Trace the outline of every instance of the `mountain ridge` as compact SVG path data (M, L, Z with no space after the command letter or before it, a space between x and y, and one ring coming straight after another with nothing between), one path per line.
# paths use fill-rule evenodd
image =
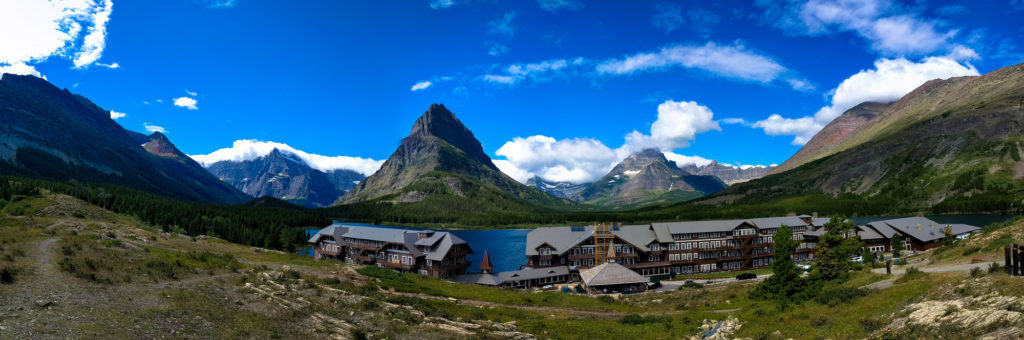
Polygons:
M4 74L0 79L0 112L6 121L0 128L0 174L4 174L60 181L72 180L98 182L125 186L183 200L237 204L251 199L236 189L220 181L193 161L174 157L179 151L161 133L158 151L170 153L168 157L153 154L141 145L151 142L148 136L126 130L110 118L110 113L82 96L60 89L39 77Z

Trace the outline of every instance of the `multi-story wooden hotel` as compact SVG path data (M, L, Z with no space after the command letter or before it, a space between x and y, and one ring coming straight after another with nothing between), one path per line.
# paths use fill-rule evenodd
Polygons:
M427 230L413 230L377 227L347 225L336 223L321 230L308 241L312 244L315 259L332 258L354 263L373 265L390 268L403 272L416 273L437 278L448 278L465 273L470 264L465 257L473 252L469 245L462 239L450 233Z
M767 267L773 260L773 235L784 224L794 229L794 238L802 241L795 255L796 261L811 261L816 243L803 241L803 233L822 227L829 219L804 215L800 216L732 220L654 223L645 225L564 227L540 228L532 231L527 235L526 267L537 268L556 266L567 266L574 271L585 269L610 260L646 276L671 275ZM602 239L610 240L610 245L604 245ZM608 253L602 260L599 253Z

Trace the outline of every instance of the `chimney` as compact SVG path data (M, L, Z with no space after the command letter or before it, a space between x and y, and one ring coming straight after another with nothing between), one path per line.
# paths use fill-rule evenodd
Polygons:
M917 230L919 230L919 232L922 228L921 224L918 224L917 226Z

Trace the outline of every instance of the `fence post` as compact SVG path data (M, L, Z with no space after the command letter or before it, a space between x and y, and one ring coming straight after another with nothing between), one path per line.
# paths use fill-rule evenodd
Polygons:
M1018 244L1012 244L1012 255L1011 257L1013 262L1012 276L1020 276L1020 258L1019 254L1020 250Z
M1011 245L1007 245L1005 246L1004 247L1004 257L1005 261L1004 266L1005 266L1005 270L1008 274L1012 276L1013 275L1012 268L1012 260Z
M892 260L890 259L886 261L886 273L887 275L891 275L891 266Z

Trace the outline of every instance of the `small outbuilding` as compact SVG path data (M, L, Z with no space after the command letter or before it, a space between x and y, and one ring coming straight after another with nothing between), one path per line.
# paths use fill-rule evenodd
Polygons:
M579 275L588 293L594 294L617 293L634 293L647 291L649 279L628 268L613 262L608 262L586 270L580 271Z

